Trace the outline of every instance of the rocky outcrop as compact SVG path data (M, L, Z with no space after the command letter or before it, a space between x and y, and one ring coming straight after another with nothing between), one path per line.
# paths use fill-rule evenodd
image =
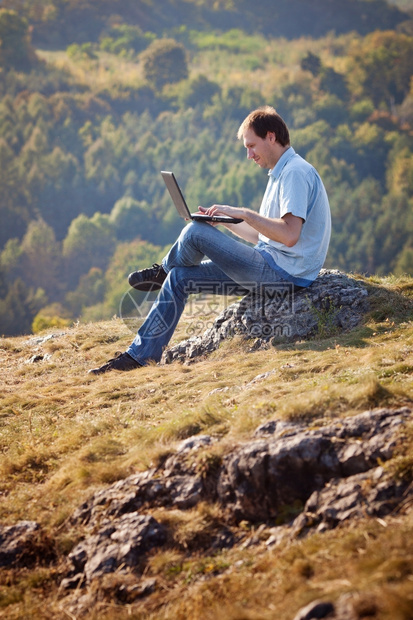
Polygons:
M106 573L113 573L121 567L125 569L138 569L144 558L145 553L152 548L160 546L164 544L166 536L164 527L151 517L134 512L121 516L116 522L106 518L97 533L88 537L77 545L68 556L73 567L68 576L62 583L63 587L76 587L85 581L89 583L94 579L99 578Z
M233 447L222 457L214 446L218 441L207 435L194 436L186 440L158 467L128 477L94 494L72 514L71 525L82 529L84 536L67 557L67 570L60 587L68 591L89 585L109 575L141 575L140 580L120 584L119 597L127 601L150 594L156 586L155 580L143 577L149 551L169 544L174 538L167 526L153 518L150 512L159 507L187 510L201 502L219 502L227 519L211 529L196 550L208 552L237 544L247 546L264 543L268 548L293 539L337 527L346 522L373 516L379 520L403 510L413 502L413 486L403 479L395 477L385 465L403 436L405 426L413 421L412 411L407 407L396 409L380 408L339 419L313 421L311 428L303 424L277 420L270 421L258 427L252 439ZM41 528L32 521L0 529L0 561L2 566L22 565L33 556L33 547L41 538ZM352 619L352 601L347 598L335 602L317 601L302 609L295 619L332 617L337 620ZM246 521L257 524L261 534L259 538L238 527L239 521ZM83 604L91 604L86 594Z
M267 546L278 544L282 539L302 536L313 530L322 531L336 527L347 520L373 516L380 518L396 510L413 492L407 482L394 479L382 465L392 456L401 431L413 415L409 407L393 410L383 408L369 411L333 422L310 430L305 425L276 421L266 423L257 429L254 439L237 446L219 461L208 456L214 441L210 436L196 436L184 441L175 453L167 458L162 467L131 476L95 494L74 513L72 523L86 526L92 532L69 555L71 567L63 586L72 587L83 581L89 582L107 572L141 566L147 549L165 544L166 534L164 527L147 515L150 510L159 506L189 509L201 501L219 502L225 508L229 527L245 520L257 523L271 523L285 520L292 507L302 506L299 516L276 527L269 527ZM234 544L235 538L228 529L212 536L208 544L222 547Z
M266 437L249 442L233 451L224 461L218 481L217 492L218 497L237 520L266 521L278 518L285 507L301 502L305 503L313 493L323 490L328 482L335 479L349 479L353 476L374 469L379 461L385 461L389 459L394 449L398 429L406 416L410 416L410 410L402 409L391 412L386 409L378 409L340 420L330 425L311 430L304 426L274 422L261 426L255 434Z
M73 515L72 522L94 526L99 523L102 516L107 516L113 519L129 512L147 510L151 507L170 506L180 509L189 509L196 505L204 496L204 487L202 476L197 473L195 463L189 464L187 459L194 451L211 444L212 440L209 436L197 436L184 441L175 454L167 459L162 469L151 469L144 472L132 475L97 493L82 505Z
M368 306L368 291L361 282L336 270L323 270L313 284L305 289L295 290L292 284L286 283L264 288L257 293L248 295L238 302L228 306L203 335L192 337L166 350L160 363L170 363L176 360L188 361L216 350L223 341L236 335L254 340L253 348L275 344L311 338L317 335L324 337L354 328L361 320Z

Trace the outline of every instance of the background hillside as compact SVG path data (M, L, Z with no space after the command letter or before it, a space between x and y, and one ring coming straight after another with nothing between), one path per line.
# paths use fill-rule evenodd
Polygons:
M332 207L334 231L327 266L370 274L413 273L412 219L413 181L413 95L412 91L413 29L410 2L387 3L381 0L323 0L313 3L298 1L217 2L185 1L166 2L98 0L3 0L0 11L0 334L13 335L80 320L108 318L119 312L119 300L127 289L125 278L130 271L159 260L181 228L158 171L173 168L192 207L220 202L258 207L265 184L265 173L246 161L242 145L234 139L240 122L251 109L263 103L273 104L289 123L294 148L318 168L327 186Z

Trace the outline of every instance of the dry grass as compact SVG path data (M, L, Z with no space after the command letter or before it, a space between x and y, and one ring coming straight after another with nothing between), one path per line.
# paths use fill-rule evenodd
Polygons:
M313 426L375 406L411 404L413 392L413 327L411 305L412 280L386 280L387 293L375 279L369 282L376 292L370 315L359 329L329 339L294 343L251 353L250 344L239 340L229 341L207 359L191 365L150 366L131 373L111 373L97 378L85 373L128 345L132 336L120 320L74 326L41 343L32 336L0 340L1 381L0 394L0 521L7 525L28 517L41 523L57 560L51 564L1 573L0 618L17 619L64 618L58 586L63 558L83 533L72 529L67 520L77 506L97 489L158 462L185 437L206 432L221 440L205 457L215 463L235 441L245 440L260 423L279 417L306 421ZM347 591L358 597L360 616L388 620L407 620L413 618L413 573L412 512L387 520L386 527L374 520L269 550L262 544L246 550L238 546L212 554L206 551L210 537L223 525L221 507L202 505L190 511L156 511L155 518L167 524L172 537L167 548L150 556L145 576L156 576L158 586L152 595L127 607L116 601L114 580L105 580L100 607L86 617L102 620L113 618L250 618L290 620L303 604L318 597L336 598ZM389 465L397 475L413 476L413 432L409 429L397 457ZM184 317L173 341L184 338L191 317ZM233 531L240 541L250 532L247 523ZM30 363L34 354L51 356Z

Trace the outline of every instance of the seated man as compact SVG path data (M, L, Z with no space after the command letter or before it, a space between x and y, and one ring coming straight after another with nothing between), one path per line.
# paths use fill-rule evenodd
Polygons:
M317 171L294 151L290 144L289 131L284 121L272 107L266 106L250 113L239 128L238 138L243 140L249 158L261 167L269 170L269 179L259 213L247 208L216 204L206 209L200 206L198 211L212 215L226 215L242 218L243 222L236 224L224 224L235 235L255 245L251 246L229 236L209 223L193 222L186 226L163 260L162 264L130 274L129 284L139 290L160 290L158 297L128 350L98 368L88 371L93 374L100 374L111 370L128 371L146 365L148 361L159 361L174 332L190 293L211 292L211 283L223 290L236 286L245 293L282 282L289 282L299 287L307 287L314 281L323 265L328 250L331 228L331 218L327 194Z

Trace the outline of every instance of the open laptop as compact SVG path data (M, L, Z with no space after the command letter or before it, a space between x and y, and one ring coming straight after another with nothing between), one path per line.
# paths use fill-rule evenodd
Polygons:
M222 215L212 216L196 212L191 214L189 210L181 190L173 173L169 171L161 171L162 176L176 208L180 216L186 220L202 221L207 222L209 221L225 223L239 223L243 221L241 218L236 218Z

